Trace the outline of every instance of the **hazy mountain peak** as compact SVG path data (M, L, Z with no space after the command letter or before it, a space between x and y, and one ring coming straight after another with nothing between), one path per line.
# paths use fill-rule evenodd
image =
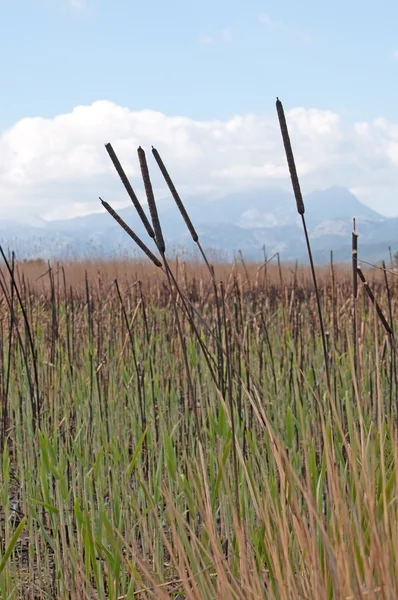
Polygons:
M184 203L192 221L199 234L202 246L232 257L237 250L241 250L247 258L263 259L263 245L269 256L280 251L282 259L295 260L306 260L307 256L301 225L293 194L283 190L268 189L263 191L239 192L214 200L201 196L184 199ZM388 247L397 248L398 219L387 219L362 203L347 189L337 186L321 190L317 190L304 197L306 219L312 242L315 260L328 260L332 249L336 260L350 260L352 218L356 217L360 236L360 257L375 260L388 257ZM15 250L18 257L42 256L43 258L87 255L112 256L128 253L140 254L131 240L107 212L59 221L47 222L39 218L28 224L5 223L0 221L0 241L5 249ZM164 202L159 214L168 249L184 247L191 251L196 248L187 232L186 226L174 202ZM154 247L132 205L119 211L120 215L143 240Z
M312 228L324 221L339 219L350 219L379 221L384 220L384 217L358 200L355 195L347 189L339 186L336 186L322 190L315 191L305 196L305 200L306 215L308 219L308 223Z

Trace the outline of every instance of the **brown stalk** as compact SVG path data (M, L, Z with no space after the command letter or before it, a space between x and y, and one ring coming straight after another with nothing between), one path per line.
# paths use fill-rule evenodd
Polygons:
M152 186L150 179L146 158L144 150L140 146L137 150L144 185L149 208L153 227L155 234L155 240L159 250L163 256L165 250L165 244L160 223Z
M361 267L357 266L357 273L363 284L366 292L368 296L375 308L381 322L385 330L392 339L393 337L393 331L391 327L387 321L383 313L381 308L378 303L362 271Z
M107 202L99 198L101 202L104 207L108 212L115 220L126 232L134 241L153 263L158 267L162 267L161 263L150 250L114 210Z
M152 152L180 212L185 222L193 240L197 245L208 269L212 278L217 316L219 341L218 339L219 387L225 395L225 388L223 374L223 361L222 334L222 319L214 270L209 263L205 253L200 243L198 235L194 227L179 195L163 162L157 150L152 146ZM235 433L235 423L233 409L233 400L229 392L232 429L234 469L237 507L239 507L239 486L237 464L237 455ZM225 311L225 304L224 289L221 284L221 294L224 322L227 362L227 375L231 378L231 364L229 358L228 336ZM232 383L230 379L228 389L230 393Z
M395 380L395 386L397 389L398 384L396 364L397 356L395 351L391 354L390 369L389 395L390 399L390 411L392 411L393 404L393 383ZM391 329L393 333L393 337L395 337L394 326L393 313L393 309L391 293L390 285L385 263L383 259L382 265L384 276L385 285L387 296L388 307L389 319L391 325ZM396 415L398 414L396 410Z
M195 392L194 389L189 365L185 338L183 332L178 312L177 293L183 298L182 293L172 272L165 255L165 245L155 200L144 150L140 146L137 150L144 185L154 231L156 245L162 257L164 269L168 282L168 286L172 296L178 334L181 342L184 364L186 372L188 390L190 405L194 413L195 423L199 440L201 439L201 430Z
M193 240L196 244L207 267L212 278L215 302L217 314L218 340L218 362L219 386L225 394L224 376L223 353L220 349L222 348L222 326L220 306L217 285L213 268L208 261L207 257L200 243L198 235L179 195L165 166L158 151L152 146L152 153L166 182Z
M174 282L177 292L185 303L183 296L168 264L163 250L162 255L164 265L157 259L149 249L114 210L109 204L100 198L102 204L119 225L124 229L133 240L156 266L161 268L167 276L169 289L172 295L178 333L181 341L185 369L186 371L191 408L194 412L195 422L199 438L200 438L200 425L193 384L189 368L185 339L182 330L177 308L177 300L176 293L173 286L172 281Z
M116 221L130 236L152 261L156 266L161 268L171 279L174 283L182 302L182 308L184 309L186 317L187 317L196 333L198 339L203 351L211 373L213 372L210 362L209 356L206 354L204 346L191 315L188 305L191 305L191 307L203 326L208 330L209 335L213 336L212 331L208 328L206 323L201 315L185 296L169 266L164 268L161 262L155 257L155 263L151 257L154 256L146 246L108 203L100 199L102 203L109 213ZM219 340L215 339L217 345L219 348ZM168 289L170 289L171 282Z
M226 312L225 292L223 282L219 283L221 288L222 310L223 321L224 325L227 362L227 371L228 385L227 389L228 393L228 401L230 413L232 441L233 440L232 447L235 490L235 499L239 524L240 526L240 508L239 485L238 468L236 436L236 429L234 413L233 388L232 375L232 367L231 369L232 362L228 331L228 326Z
M298 212L301 217L307 248L311 269L317 304L320 326L325 366L328 391L331 392L329 366L326 338L324 326L319 292L310 242L304 213L305 209L296 168L283 107L281 102L277 97L276 106L280 127L286 155Z
M200 243L198 235L180 197L157 150L152 146L152 152L172 195L181 214L185 222L193 240L196 243L215 284L214 272Z
M155 234L151 225L132 187L114 150L111 144L107 143L105 147L118 174L130 198L140 217L142 222L147 230L149 236L153 239L155 238Z
M198 236L189 216L178 193L164 164L160 156L158 151L152 146L152 153L167 184L174 200L186 224L189 231L194 242L198 242Z
M357 352L358 354L357 345L357 306L358 284L358 234L356 230L356 223L354 218L353 220L352 243L352 269L353 291L353 344L354 366L355 376L359 375L358 374L357 361Z

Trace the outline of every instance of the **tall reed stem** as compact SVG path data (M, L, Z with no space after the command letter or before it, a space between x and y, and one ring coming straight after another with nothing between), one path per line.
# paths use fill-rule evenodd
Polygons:
M352 269L353 291L353 351L354 365L355 377L359 376L358 375L357 344L357 306L358 284L358 234L356 230L356 223L354 218L353 220L352 243Z
M313 281L316 297L320 326L325 366L328 391L331 392L328 355L325 331L324 327L320 297L310 242L305 217L305 208L298 177L293 153L291 145L285 116L283 106L280 100L277 97L276 106L283 141L286 155L298 212L301 217L308 253Z

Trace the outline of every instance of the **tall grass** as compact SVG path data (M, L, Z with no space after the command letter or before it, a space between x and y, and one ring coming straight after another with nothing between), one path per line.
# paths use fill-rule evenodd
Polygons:
M1 598L396 598L398 594L397 563L397 485L396 376L390 339L362 285L357 288L357 376L353 355L351 273L335 267L334 287L326 271L317 276L335 393L328 395L316 300L308 270L235 264L214 272L222 314L222 370L219 374L220 333L212 275L180 263L169 267L180 288L180 299L174 297L161 270L142 263L111 265L80 265L49 268L14 265L14 286L6 269L2 270L3 299L0 307L2 428L5 433L1 469L2 551L6 559L0 572ZM389 275L389 297L382 277L369 270L366 277L382 313L396 315L397 282ZM190 392L172 303L177 303L201 430L187 398ZM40 427L33 401L39 398ZM232 455L233 443L237 452L237 474ZM32 354L26 319L35 348ZM236 428L232 440L232 411Z

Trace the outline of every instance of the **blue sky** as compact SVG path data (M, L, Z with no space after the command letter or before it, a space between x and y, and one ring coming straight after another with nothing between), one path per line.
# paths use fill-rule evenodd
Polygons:
M0 217L16 213L29 219L34 212L47 218L64 218L98 210L98 196L108 191L118 207L128 202L112 171L102 144L111 141L133 179L138 173L134 150L139 145L158 145L185 195L201 193L220 195L231 191L290 186L275 110L276 95L285 106L304 193L334 185L346 186L363 202L385 214L398 216L398 21L398 2L356 0L321 3L310 0L269 2L257 0L146 1L124 0L0 0Z
M0 71L1 75L0 130L27 116L51 116L71 110L75 106L105 98L134 109L151 108L173 115L182 114L196 119L225 118L237 113L273 111L275 95L279 95L286 106L304 106L334 110L348 120L372 118L381 115L392 120L397 116L398 60L393 54L398 48L398 3L394 1L377 2L362 0L316 2L311 0L268 2L253 0L202 0L198 2L181 0L137 2L131 0L0 0Z

